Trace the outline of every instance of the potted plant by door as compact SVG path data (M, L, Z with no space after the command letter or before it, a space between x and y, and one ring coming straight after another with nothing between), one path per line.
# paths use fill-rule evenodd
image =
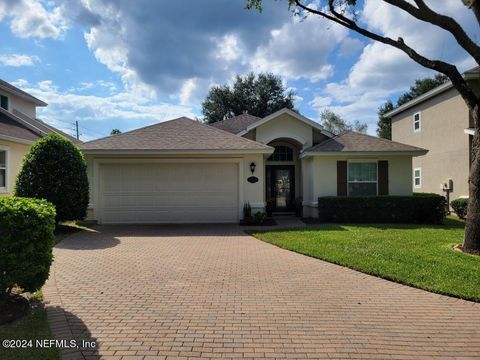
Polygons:
M252 211L251 206L249 202L245 202L243 208L243 221L248 224L252 222Z

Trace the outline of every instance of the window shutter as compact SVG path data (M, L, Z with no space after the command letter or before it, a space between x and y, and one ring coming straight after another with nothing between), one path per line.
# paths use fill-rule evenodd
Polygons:
M389 186L388 169L388 161L386 160L382 160L378 161L378 195L389 195L389 191L388 190Z
M337 161L337 196L347 196L347 161Z

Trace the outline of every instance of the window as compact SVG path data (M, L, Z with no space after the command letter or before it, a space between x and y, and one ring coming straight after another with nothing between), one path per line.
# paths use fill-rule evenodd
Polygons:
M377 162L348 162L348 196L373 196L377 195Z
M414 171L414 187L417 188L421 188L421 168L415 168Z
M0 192L6 192L7 190L7 151L5 150L0 149Z
M8 111L9 107L8 106L8 97L3 95L0 95L0 107Z
M414 132L419 132L421 129L421 116L420 112L413 114L413 122Z
M266 160L269 161L293 161L293 150L290 148L286 146L282 145L280 145L273 147L275 148L274 153Z

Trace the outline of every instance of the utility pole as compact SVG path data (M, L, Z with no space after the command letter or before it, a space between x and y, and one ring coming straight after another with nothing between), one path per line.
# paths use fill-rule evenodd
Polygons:
M78 120L75 121L76 133L76 137L78 141L79 139L79 131Z

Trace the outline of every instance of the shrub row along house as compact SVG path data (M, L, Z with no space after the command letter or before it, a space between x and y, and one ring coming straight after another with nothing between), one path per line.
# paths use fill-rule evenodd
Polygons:
M412 165L414 192L429 192L444 195L449 195L450 199L469 197L468 180L470 170L472 142L474 131L472 117L464 101L457 90L448 82L418 97L384 115L392 119L392 139L410 145L424 147L429 150L426 155L415 158ZM480 92L480 66L463 73L464 78Z
M253 212L262 211L269 205L273 211L292 211L295 204L303 206L304 217L318 217L318 198L324 196L412 195L412 158L427 154L426 149L352 132L335 135L324 130L321 125L291 110L283 109L264 118L259 118L246 114L208 125L183 117L123 133L79 144L86 158L90 188L89 219L104 223L207 222L236 222L241 219L244 202L250 203ZM15 107L14 90L35 105L46 105L18 89L11 87L9 102L8 110L1 110L0 146L7 152L3 164L4 174L10 179L5 187L7 191L20 165L20 159L30 143L47 131L42 131L23 118ZM23 149L11 144L17 139L22 139ZM28 133L28 140L19 136L19 132ZM13 127L19 128L17 136L13 136ZM58 131L48 126L49 131Z

